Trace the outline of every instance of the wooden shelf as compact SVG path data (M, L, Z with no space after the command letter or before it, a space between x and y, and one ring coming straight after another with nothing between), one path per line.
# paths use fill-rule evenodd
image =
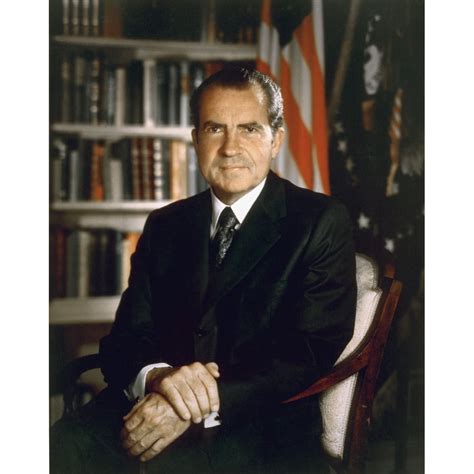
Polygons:
M176 139L191 142L191 133L192 127L169 126L151 127L136 125L126 125L122 126L106 125L97 125L70 123L54 123L51 128L53 132L65 134L77 135L85 139L105 139L118 140L125 137L142 136L157 137L167 139Z
M141 232L147 217L152 210L162 207L173 201L167 200L165 201L138 201L94 202L87 201L67 202L53 202L50 207L51 212L50 219L50 225L58 225L71 228L77 227L86 228L114 228L123 232Z
M210 61L214 60L235 61L251 61L256 59L256 45L240 44L214 43L175 41L166 41L139 39L120 38L73 36L60 36L53 37L54 43L60 45L92 49L119 50L128 50L134 59L146 59L150 58L165 59L185 59L199 61Z
M54 325L90 324L93 323L109 323L114 321L116 310L120 300L120 296L104 296L100 297L78 298L67 298L55 299L50 302L49 324Z
M62 212L89 213L141 213L145 212L148 213L153 210L162 207L171 203L171 200L163 200L161 201L112 201L94 202L90 201L60 202L53 202L51 205L51 211Z

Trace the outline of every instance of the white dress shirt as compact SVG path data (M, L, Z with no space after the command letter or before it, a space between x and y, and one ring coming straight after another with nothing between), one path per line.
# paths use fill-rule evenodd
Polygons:
M235 202L230 206L238 221L235 229L238 230L242 224L251 208L260 194L266 182L266 177L263 181ZM142 368L136 377L124 392L131 401L144 398L145 393L145 387L146 377L149 371L155 368L170 367L167 363L162 362L148 365ZM217 224L220 214L227 205L220 200L215 194L211 188L212 213L211 220L210 237L213 238L217 228ZM207 428L220 425L220 421L216 419L219 413L213 412L204 420L204 427Z

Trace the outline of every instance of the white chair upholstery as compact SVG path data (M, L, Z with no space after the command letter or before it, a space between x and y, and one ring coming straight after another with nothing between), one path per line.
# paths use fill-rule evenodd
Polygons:
M339 459L343 458L344 445L352 397L356 386L357 374L355 374L330 388L321 394L319 401L322 415L323 427L323 432L321 439L324 450L332 457ZM356 317L353 337L348 344L336 362L336 365L348 357L358 346L367 332L373 320L382 291L377 285L378 279L378 271L377 264L371 259L361 254L356 254L357 303Z

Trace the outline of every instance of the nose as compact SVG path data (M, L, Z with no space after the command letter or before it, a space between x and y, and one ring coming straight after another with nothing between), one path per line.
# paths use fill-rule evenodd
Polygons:
M236 131L231 130L226 132L221 148L221 155L228 157L234 156L240 153L240 144L238 135Z

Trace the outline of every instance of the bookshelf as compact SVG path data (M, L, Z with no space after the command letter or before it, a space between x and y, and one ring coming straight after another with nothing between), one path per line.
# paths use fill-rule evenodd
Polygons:
M95 2L66 1L57 1L52 13L50 46L51 107L50 111L51 179L50 225L51 229L51 272L50 324L54 327L112 323L129 268L127 263L148 215L153 210L206 188L199 176L196 157L192 148L188 101L193 89L208 75L229 62L252 64L256 58L256 28L260 2L242 1L231 25L225 11L226 1L187 2L194 8L203 7L195 19L180 13L177 2L145 2L99 0ZM163 10L155 11L159 8L171 8L170 21L176 22L169 28L153 28L153 21L163 21ZM93 282L95 273L117 280L112 286L107 282ZM106 271L98 262L122 274L105 276ZM180 28L178 21L192 23L192 28ZM99 16L93 17L92 4L98 7ZM81 10L83 4L90 4L87 13Z

